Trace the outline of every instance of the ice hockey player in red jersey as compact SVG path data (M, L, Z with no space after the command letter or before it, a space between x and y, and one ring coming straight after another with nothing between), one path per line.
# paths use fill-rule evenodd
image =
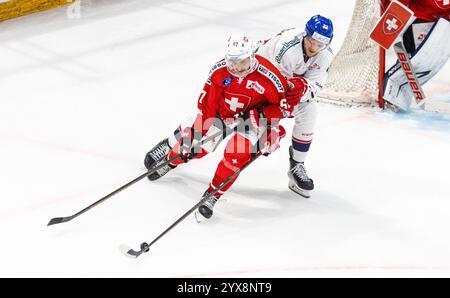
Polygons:
M419 80L422 85L431 79L446 63L450 56L450 44L449 40L450 30L450 0L398 0L403 4L413 11L416 18L403 34L403 41L406 51L411 55L411 63L415 70ZM386 106L396 111L401 110L407 110L410 108L412 96L408 88L403 88L404 84L402 71L397 64L390 68L386 73L383 84L384 96ZM384 10L390 4L391 0L380 0Z
M255 45L250 38L243 35L233 35L229 38L225 59L218 62L213 66L198 100L198 107L199 111L195 121L190 127L180 128L178 132L181 136L175 144L170 144L168 139L163 140L148 152L144 162L148 170L181 153L182 158L178 159L149 176L150 181L157 180L176 167L193 159L198 159L213 151L221 140L207 143L201 146L200 150L193 152L193 145L203 137L212 135L221 130L221 123L230 126L243 116L246 121L246 129L236 131L228 142L222 159L208 188L204 193L203 198L239 169L249 162L252 155L260 150L264 151L268 155L278 148L280 139L285 135L284 128L278 123L280 119L290 116L294 107L300 99L296 97L286 97L285 92L288 88L288 83L275 66L263 57L255 54ZM237 175L233 180L208 199L200 206L198 211L203 217L208 218L212 217L214 205L235 180ZM291 88L298 88L306 91L306 87L294 79ZM262 137L267 134L267 138Z

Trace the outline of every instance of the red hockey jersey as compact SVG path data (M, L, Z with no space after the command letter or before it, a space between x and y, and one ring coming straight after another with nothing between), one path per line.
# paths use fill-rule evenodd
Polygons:
M444 18L450 21L450 0L400 0L398 1L408 6L414 13L415 17L423 20L436 22L438 18ZM383 6L386 8L389 4L391 0L382 0Z
M241 79L234 76L227 69L225 60L220 61L214 65L210 72L206 83L198 101L198 106L200 113L202 123L205 123L206 119L219 117L223 119L231 118L242 112L244 112L254 108L261 109L269 122L274 119L281 119L290 116L294 107L289 106L286 100L285 91L288 87L286 80L274 65L262 56L256 55L257 65L256 70ZM202 125L204 131L209 128Z

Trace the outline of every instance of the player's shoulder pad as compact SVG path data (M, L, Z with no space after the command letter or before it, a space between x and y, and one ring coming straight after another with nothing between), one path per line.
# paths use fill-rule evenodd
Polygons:
M211 69L210 68L209 76L210 76L215 72L220 69L226 67L226 64L225 59L223 59L215 63Z
M256 55L256 59L258 60L259 64L257 69L258 73L259 73L266 77L274 86L278 92L280 92L284 93L285 91L284 83L286 80L281 73L270 61L263 57L259 55Z
M297 55L297 51L293 50L297 47L302 47L302 37L299 33L297 29L293 29L282 33L280 38L277 43L276 47L276 51L277 55L275 57L275 61L280 64L284 56L289 57L285 59L290 60Z
M301 34L302 32L303 31L297 28L294 27L292 28L282 30L280 34L284 39L289 39L287 40L294 38L295 36L299 37Z
M212 77L217 75L222 72L220 70L225 68L226 70L226 64L225 59L222 59L214 64L212 68L211 67L208 77L207 82L210 86L212 78Z

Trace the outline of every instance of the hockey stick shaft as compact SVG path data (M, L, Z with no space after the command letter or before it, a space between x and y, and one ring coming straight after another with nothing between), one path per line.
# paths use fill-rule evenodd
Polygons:
M47 225L49 226L51 225L58 224L70 221L75 218L79 216L110 198L117 194L151 174L181 157L181 154L178 154L160 165L154 168L150 169L145 173L144 173L122 186L95 202L78 212L70 216L64 217L60 217L52 218ZM223 135L223 131L220 131L202 140L193 147L198 148L207 143L214 140L219 136ZM237 122L237 125L234 126L233 129L238 126L240 122Z
M148 244L144 242L141 245L141 251L135 251L131 249L125 252L128 256L135 257L135 258L144 253L148 251L150 247L170 231L187 217L198 208L209 198L214 195L225 186L228 184L238 175L246 168L258 158L263 153L258 152L249 162L240 169L239 169L231 175L211 192L209 195L203 198L165 230L161 234Z
M209 198L214 195L219 191L225 186L228 184L257 158L261 155L259 154L258 154L242 168L238 170L229 177L217 187L207 196L201 200L176 221L168 228L163 232L149 244L149 247L153 245L155 243L172 229L182 221L199 207Z
M182 155L179 154L177 155L158 166L149 170L145 173L137 177L131 181L120 187L109 194L76 213L70 216L66 217L61 217L53 218L49 221L48 226L61 223L67 222L81 215L91 209L95 207L108 199L124 190L134 184L151 174L177 159Z

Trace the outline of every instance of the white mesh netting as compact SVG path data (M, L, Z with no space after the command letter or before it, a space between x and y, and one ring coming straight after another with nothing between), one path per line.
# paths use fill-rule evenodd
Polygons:
M373 105L377 104L378 90L379 48L376 44L369 39L370 33L379 19L380 15L380 7L377 0L356 0L355 6L351 22L342 46L336 55L331 65L327 82L323 90L319 95L320 98L333 101L347 105Z

